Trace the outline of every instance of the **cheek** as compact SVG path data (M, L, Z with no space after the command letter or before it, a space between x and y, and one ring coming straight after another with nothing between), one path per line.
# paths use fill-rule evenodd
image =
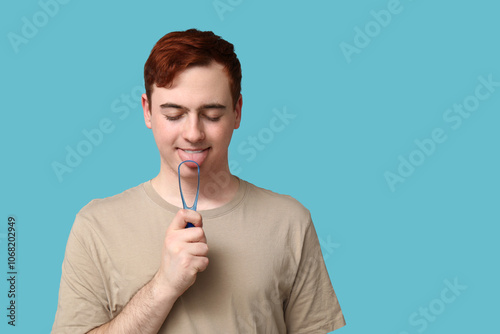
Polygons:
M223 128L218 130L217 137L219 141L227 145L230 143L233 131L232 127L228 126L226 126Z
M153 133L154 137L158 144L161 144L170 140L175 136L176 131L175 127L171 126L168 125L164 119L160 117L156 117L152 123L153 127Z
M225 120L220 120L219 122L206 124L205 129L206 132L210 132L214 138L215 137L220 138L225 136L228 132L229 128L228 126L228 122Z

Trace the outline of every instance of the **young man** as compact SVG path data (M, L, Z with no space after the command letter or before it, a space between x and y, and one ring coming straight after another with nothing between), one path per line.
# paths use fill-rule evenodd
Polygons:
M141 98L146 126L152 130L161 158L160 173L153 179L113 197L92 201L78 213L69 237L63 264L58 307L52 333L327 333L343 326L345 322L325 267L316 233L308 211L293 198L260 188L231 175L228 164L228 149L233 131L241 122L242 98L240 93L241 69L232 44L211 33L192 30L169 33L158 41L145 64L146 94ZM178 187L178 165L185 160L194 160L200 167L200 187L198 211L183 210ZM185 163L181 168L183 194L187 200L195 198L198 180L196 163ZM190 221L194 228L185 228Z

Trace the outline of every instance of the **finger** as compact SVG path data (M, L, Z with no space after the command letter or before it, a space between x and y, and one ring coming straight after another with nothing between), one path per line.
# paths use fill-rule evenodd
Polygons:
M185 247L185 251L191 255L193 256L200 257L204 257L208 255L208 251L209 251L208 247L206 243L187 243Z
M191 243L196 243L200 242L203 243L207 243L206 235L205 234L203 229L199 227L194 227L192 228L179 230L175 232L177 240L180 242Z
M201 256L199 257L194 257L192 261L192 268L194 268L197 272L201 272L205 270L207 267L209 263L209 261L208 257L205 257Z
M183 217L186 225L189 223L193 224L196 227L200 227L200 229L203 225L202 218L201 214L195 211L191 210L185 210L187 211L185 216Z
M171 223L168 229L171 230L181 230L185 228L188 222L190 222L194 225L198 227L202 227L202 220L201 215L197 212L192 210L182 209L180 210L179 210L174 218Z

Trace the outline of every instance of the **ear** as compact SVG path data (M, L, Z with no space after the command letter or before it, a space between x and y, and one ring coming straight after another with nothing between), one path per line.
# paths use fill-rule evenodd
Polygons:
M146 126L150 129L152 128L151 118L152 116L149 102L146 94L142 94L141 99L142 106L144 114L144 118Z
M238 129L240 125L242 114L242 96L241 93L236 104L234 112L236 113L236 115L234 129Z

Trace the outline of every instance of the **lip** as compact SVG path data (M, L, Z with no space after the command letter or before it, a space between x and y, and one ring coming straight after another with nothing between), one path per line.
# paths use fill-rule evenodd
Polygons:
M210 149L210 147L206 148L202 148L204 149L198 148L179 148L177 149L178 153L178 155L181 161L191 160L196 162L200 167L207 157ZM193 164L187 164L188 167L195 167L195 165Z

